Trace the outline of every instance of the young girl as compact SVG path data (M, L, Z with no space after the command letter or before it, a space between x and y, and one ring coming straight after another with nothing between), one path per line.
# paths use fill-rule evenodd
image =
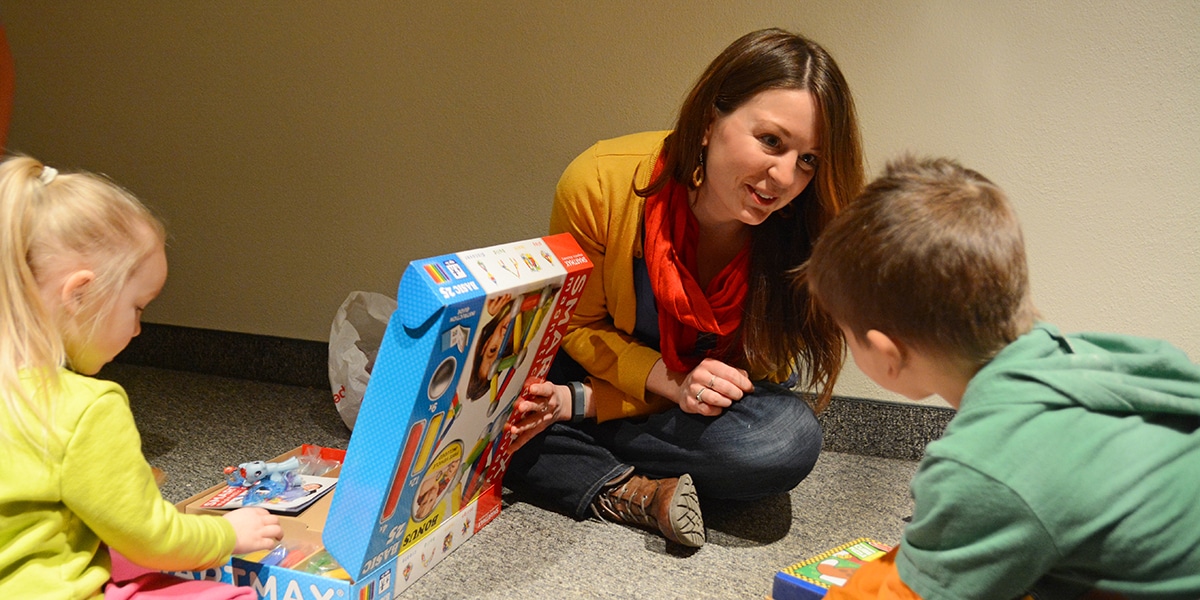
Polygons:
M283 536L277 518L260 508L241 509L219 517L181 514L161 496L144 456L126 394L119 385L91 378L139 333L141 311L158 295L167 274L163 226L134 197L108 180L88 173L60 174L30 157L12 157L0 163L0 409L0 441L5 451L0 463L0 598L140 598L153 597L254 598L251 590L207 582L185 581L150 570L198 570L220 565L233 554L270 548ZM118 554L141 567L128 566Z

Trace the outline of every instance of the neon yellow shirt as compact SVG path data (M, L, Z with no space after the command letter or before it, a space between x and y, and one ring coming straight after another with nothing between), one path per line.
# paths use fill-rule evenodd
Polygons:
M136 563L159 570L209 569L228 561L236 541L234 528L222 517L183 514L161 496L141 449L141 443L125 391L117 384L60 370L60 389L54 401L53 421L60 444L47 452L28 443L16 428L11 414L0 420L4 450L0 463L0 598L99 598L104 584L109 580L111 561L103 542ZM31 376L22 380L31 386Z

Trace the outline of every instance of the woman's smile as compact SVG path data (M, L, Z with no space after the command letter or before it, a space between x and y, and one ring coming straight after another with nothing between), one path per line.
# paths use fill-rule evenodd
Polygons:
M779 198L776 196L768 195L760 192L753 187L748 185L748 187L755 202L761 206L768 207L775 203Z

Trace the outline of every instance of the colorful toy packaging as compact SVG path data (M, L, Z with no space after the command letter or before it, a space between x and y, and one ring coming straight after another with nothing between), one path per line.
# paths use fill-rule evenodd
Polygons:
M265 600L300 599L390 598L397 595L500 514L501 479L507 466L509 438L506 429L515 401L527 383L544 379L593 265L568 233L411 262L400 281L397 309L390 318L334 490L295 517L284 517L285 546L257 556L237 557L220 573L185 573L180 575L213 578L250 586ZM179 504L185 511L205 511L200 505L223 486L216 487Z
M843 586L856 569L865 563L883 556L892 548L868 538L859 538L813 557L785 568L776 573L773 584L771 600L818 600L824 597L830 588Z

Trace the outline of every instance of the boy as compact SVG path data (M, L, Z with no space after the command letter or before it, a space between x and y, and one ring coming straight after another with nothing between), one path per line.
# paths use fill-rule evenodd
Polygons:
M929 445L911 485L916 511L896 550L861 569L844 588L833 589L827 598L1013 599L1027 594L1033 598L1200 598L1200 368L1174 347L1160 341L1107 334L1066 335L1038 319L1030 298L1023 240L1016 216L1002 191L981 175L949 160L897 160L837 217L816 245L804 275L811 293L840 326L857 366L881 386L913 399L938 394L959 411L940 439Z

